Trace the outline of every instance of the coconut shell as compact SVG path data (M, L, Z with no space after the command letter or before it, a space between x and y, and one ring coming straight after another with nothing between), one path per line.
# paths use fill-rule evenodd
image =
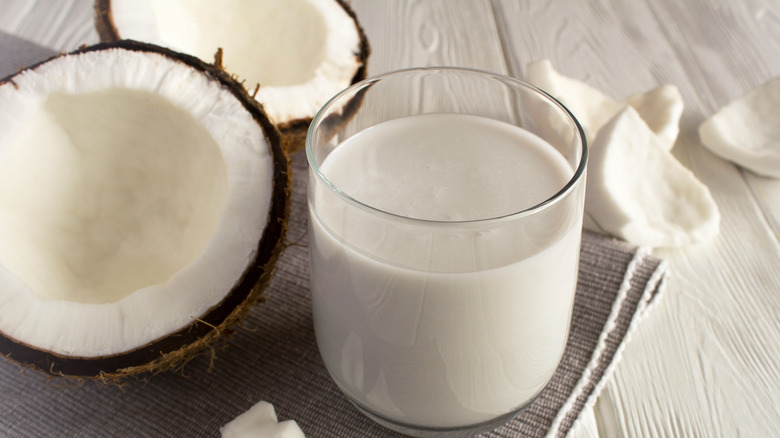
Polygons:
M111 0L95 0L95 16L96 28L101 40L106 43L123 39L116 27L111 6ZM277 125L287 144L288 153L291 154L304 148L306 135L313 116L311 117L281 122ZM352 8L343 0L335 0L353 20L360 37L359 51L355 55L360 65L349 85L353 85L367 78L367 64L370 53L370 46L367 38ZM346 121L354 115L354 111L345 110L342 114ZM360 105L353 105L349 108L355 108Z
M182 63L216 81L236 97L262 128L268 141L274 167L271 203L266 225L261 238L257 245L256 257L247 267L233 289L226 293L221 302L180 330L135 349L110 356L90 357L73 357L42 350L10 337L0 331L0 354L24 366L34 368L56 376L100 379L107 382L120 382L124 377L146 373L153 373L179 368L195 356L205 351L215 341L231 333L231 328L253 305L259 301L273 274L275 265L283 249L290 204L292 178L288 156L281 134L267 116L261 105L249 96L244 87L225 72L194 57L150 44L126 40L86 47L71 53L75 54L120 48L125 50L156 53ZM16 75L67 54L63 54L25 69L0 81L0 85L12 81Z

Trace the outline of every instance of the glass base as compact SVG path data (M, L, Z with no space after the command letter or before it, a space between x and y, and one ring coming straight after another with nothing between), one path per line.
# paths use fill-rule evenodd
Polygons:
M490 431L505 424L519 414L522 409L505 414L496 418L480 424L451 428L430 428L400 423L386 418L373 412L347 396L347 398L358 410L372 420L382 426L405 435L414 437L437 438L467 438L485 432Z

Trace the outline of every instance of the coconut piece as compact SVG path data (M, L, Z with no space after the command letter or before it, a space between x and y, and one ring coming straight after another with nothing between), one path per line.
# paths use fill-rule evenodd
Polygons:
M353 11L342 0L247 0L228 3L208 0L96 0L96 25L102 41L115 41L119 39L132 39L150 42L211 61L220 47L225 70L239 78L263 105L284 135L291 153L303 147L307 130L313 116L330 98L346 87L365 78L369 45Z
M717 207L708 189L664 148L658 138L642 119L633 107L627 106L601 129L590 150L585 212L604 230L635 244L656 247L677 247L710 239L717 234L719 226L719 215Z
M628 97L625 102L634 108L652 131L659 137L657 144L666 150L671 150L679 134L679 124L684 108L682 97L677 87L670 84L665 84L646 92L633 95Z
M231 327L261 296L281 251L289 209L290 171L281 136L263 110L230 75L191 56L143 43L127 41L93 46L51 59L0 81L0 353L17 362L56 375L100 378L112 382L125 376L179 367Z
M247 411L240 415L230 422L223 426L220 430L222 438L304 438L304 434L294 420L287 420L279 423L273 406L264 400L254 405Z
M760 175L780 179L780 123L780 76L761 85L740 98L736 99L705 120L699 127L699 133L702 143L714 153Z
M632 95L623 102L618 101L606 95L597 89L581 81L567 77L555 71L550 61L546 59L532 63L527 66L527 78L529 83L545 91L563 103L575 116L583 128L588 142L593 142L602 126L610 120L628 104L635 108L641 117L659 137L659 144L666 150L672 149L679 131L679 122L683 109L683 101L678 89L672 85L663 85L644 93Z
M595 138L598 130L623 108L623 104L607 96L595 88L581 81L567 77L559 73L554 69L550 60L544 59L527 65L527 78L528 82L550 94L562 103L574 114L584 131L588 142L592 142Z

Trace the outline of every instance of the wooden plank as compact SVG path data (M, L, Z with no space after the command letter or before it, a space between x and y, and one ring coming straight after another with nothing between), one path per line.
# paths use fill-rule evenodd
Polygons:
M474 68L503 73L507 72L489 0L441 0L409 1L393 0L381 1L353 0L352 4L372 46L372 52L369 64L369 74L374 75L401 68L439 66L454 66Z
M727 102L780 73L780 28L776 25L780 10L775 2L747 1L712 7L707 4L668 2L650 5L682 64L699 103L690 109L686 139L691 143L681 158L712 188L723 214L724 232L708 254L703 251L670 251L668 255L679 272L677 283L681 293L676 317L660 318L652 322L661 326L641 332L642 344L652 333L655 345L686 333L686 342L674 342L666 354L680 357L676 369L671 367L661 374L659 367L636 366L620 368L610 392L620 391L627 401L619 412L628 437L642 433L647 425L669 417L669 413L652 419L648 414L671 410L674 420L656 429L666 436L771 436L777 435L780 404L780 346L767 340L780 338L780 310L777 226L780 215L780 182L758 177L716 157L700 146L695 130L700 122ZM656 382L661 379L668 382L659 394L647 394L645 385L636 385L640 380ZM645 349L628 350L625 357L648 357ZM689 398L675 389L680 384L696 389Z
M769 79L780 75L780 8L776 2L756 0L708 10L706 16L701 17L684 10L678 10L673 3L658 12L658 16L669 21L668 30L675 40L686 41L681 29L697 35L707 35L696 42L702 49L693 51L689 49L680 55L690 57L691 61L687 63L689 74L699 79L693 83L703 103L703 117L708 117L733 100L740 97ZM780 234L780 180L762 177L742 169L743 177L751 190L753 198L772 231L769 238L777 242ZM739 28L739 33L723 30Z
M547 57L565 74L585 81L618 98L668 82L679 86L686 104L680 137L674 151L677 157L710 187L724 217L720 236L712 242L679 250L655 251L669 260L674 273L663 299L636 333L596 409L596 419L605 436L768 436L777 428L780 387L779 346L766 340L779 338L780 283L776 272L780 259L776 232L778 194L775 180L759 181L710 153L699 143L697 127L708 113L753 86L780 72L777 4L755 1L713 5L708 2L549 2L545 4L496 0L495 7L511 73L522 76L526 62Z
M651 9L671 41L679 59L684 59L683 67L700 102L701 120L716 112L722 107L773 77L780 76L780 8L776 1L755 0L747 2L709 7L706 2L695 7L671 1L666 4L650 3ZM780 231L780 180L765 178L740 169L743 177L751 191L752 197L772 231L770 235L776 242ZM698 114L695 121L700 122Z
M371 76L391 71L413 67L451 66L466 67L505 73L506 69L491 6L488 0L478 0L388 1L354 0L352 4L372 48L367 70ZM426 79L424 73L414 77L422 85L412 87L410 96L400 94L387 96L380 100L367 99L363 105L361 113L352 120L345 132L348 136L354 127L376 122L376 117L390 119L420 110L438 112L443 105L448 110L461 109L494 108L498 105L510 105L502 96L487 95L479 89L456 79L447 83L446 92L439 91L432 79ZM508 106L508 111L513 113L513 109Z
M670 81L681 73L674 62L674 56L657 43L658 30L654 23L639 17L646 17L649 11L642 2L599 1L583 2L544 2L501 0L494 0L494 8L510 73L522 80L525 76L525 68L528 63L547 58L565 75L583 80L617 99ZM630 21L624 17L635 17Z

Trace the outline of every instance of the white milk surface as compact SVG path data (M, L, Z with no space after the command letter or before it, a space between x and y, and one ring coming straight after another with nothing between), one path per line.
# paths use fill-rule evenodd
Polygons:
M394 214L429 220L410 221L352 206L325 189L320 181L310 192L310 240L314 321L318 345L326 367L341 389L363 407L391 421L419 427L441 428L467 426L489 421L529 402L551 378L565 347L576 280L581 220L563 221L570 228L551 233L551 238L524 235L522 221L513 218L465 224L430 222L471 220L504 216L536 205L559 191L571 177L572 168L552 146L520 128L476 116L432 114L387 121L348 139L324 160L321 171L343 191L365 204Z

